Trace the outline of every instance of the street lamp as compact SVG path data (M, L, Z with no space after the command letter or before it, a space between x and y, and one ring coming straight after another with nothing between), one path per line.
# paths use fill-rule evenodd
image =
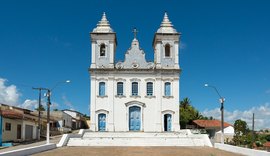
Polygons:
M32 89L39 90L39 109L41 105L41 92L42 90L46 90L48 92L46 93L47 99L47 129L46 134L47 132L46 137L46 143L49 144L50 128L50 112L51 98L51 94L52 90L53 90L59 85L63 83L68 83L72 82L69 80L65 80L67 81L61 81L57 83L58 84L54 85L55 86L51 88L53 89L44 88L40 87L41 88L34 88ZM40 113L40 109L37 111L39 111L38 128L38 139L40 139L40 120L41 116Z
M217 89L215 88L217 87L207 84L203 85L206 87L210 87L214 89L218 95L219 96L219 100L221 104L220 110L221 112L221 133L222 131L221 136L221 143L224 144L224 106L225 98L221 96Z

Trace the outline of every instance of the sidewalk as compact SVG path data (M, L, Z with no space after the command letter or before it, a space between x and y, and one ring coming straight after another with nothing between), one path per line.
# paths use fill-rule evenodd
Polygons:
M2 149L0 149L0 153L14 150L21 149L25 148L30 147L41 145L42 145L46 144L46 140L41 140L43 141L39 141L32 143L26 144L22 144L15 146L9 147ZM51 137L50 138L50 143L53 143L57 144L60 140L62 136L63 135L59 135Z

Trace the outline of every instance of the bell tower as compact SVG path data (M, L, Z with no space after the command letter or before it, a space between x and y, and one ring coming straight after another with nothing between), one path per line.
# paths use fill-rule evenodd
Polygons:
M167 13L165 12L163 20L160 26L160 27L155 34L153 41L154 55L154 59L156 66L157 69L179 69L179 44L180 36L181 34L176 31L173 26L168 17Z
M91 41L92 57L90 69L100 68L114 68L114 59L116 47L117 45L116 34L110 26L109 22L106 17L107 16L104 12L102 18L97 25L90 34Z

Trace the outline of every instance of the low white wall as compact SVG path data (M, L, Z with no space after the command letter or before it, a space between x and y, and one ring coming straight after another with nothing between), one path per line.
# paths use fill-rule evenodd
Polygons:
M167 133L133 132L91 132L79 131L83 135L77 134L67 135L63 136L57 147L61 147L66 145L69 146L206 146L213 147L207 135L205 134L195 134L197 135L186 133L189 131L183 131L172 133Z
M70 138L81 138L84 134L86 131L90 131L91 130L81 129L80 130L78 134L64 134L58 144L55 146L60 147L66 146Z
M235 153L237 153L249 156L269 156L270 154L270 152L258 150L245 148L241 147L234 146L225 144L215 143L214 147L219 149Z
M20 149L6 152L0 153L0 156L26 156L31 155L37 153L43 152L44 151L51 150L56 148L56 145L54 144L47 144L43 145L37 146L26 148Z

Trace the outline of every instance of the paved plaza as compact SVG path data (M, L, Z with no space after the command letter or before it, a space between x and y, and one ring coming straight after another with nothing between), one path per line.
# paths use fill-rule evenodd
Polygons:
M223 151L218 149L207 147L63 147L61 148L57 148L57 149L44 152L37 154L33 155L36 156L54 156L58 155L67 156L82 156L86 155L91 156L241 156L241 155L229 152Z

